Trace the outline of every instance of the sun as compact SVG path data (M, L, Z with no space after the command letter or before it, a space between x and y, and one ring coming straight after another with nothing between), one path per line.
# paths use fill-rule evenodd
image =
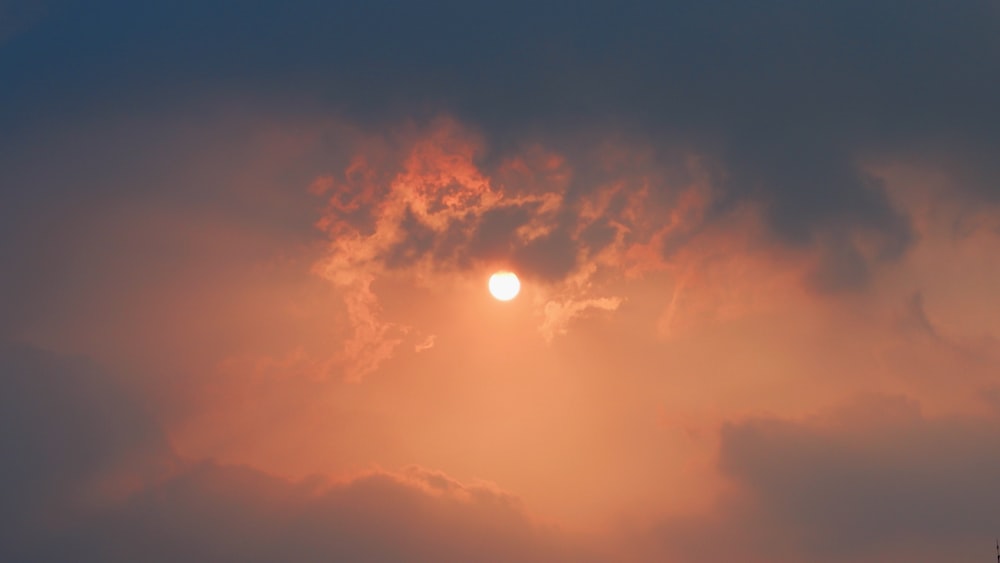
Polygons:
M509 301L515 298L518 294L520 290L520 282L517 276L513 272L507 271L498 271L491 276L488 283L489 290L492 296L498 300L503 301Z

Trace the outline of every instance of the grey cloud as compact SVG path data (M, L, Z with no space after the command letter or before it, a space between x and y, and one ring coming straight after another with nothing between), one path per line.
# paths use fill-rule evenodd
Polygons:
M618 231L606 221L596 221L581 231L580 240L593 252L599 252L613 242Z
M23 560L25 544L46 542L49 536L38 526L58 526L63 516L79 510L90 489L109 476L150 480L168 469L175 459L161 430L143 409L135 396L91 363L79 358L59 356L31 348L0 343L0 447L5 454L0 469L0 483L4 500L0 513L0 554L4 560Z
M853 290L863 287L869 282L871 275L871 267L867 259L858 249L854 243L841 234L833 237L828 237L819 244L819 259L817 265L808 275L806 280L811 287L824 293L836 293Z
M868 271L904 252L914 239L907 218L890 204L882 188L859 168L858 161L872 154L937 162L952 171L963 197L995 199L999 183L992 157L1000 148L995 100L1000 98L1000 81L992 71L1000 57L1000 20L990 3L971 0L948 4L888 0L797 4L770 2L752 5L721 0L697 3L622 2L613 8L598 2L514 2L495 9L448 1L421 4L386 0L363 5L251 2L236 10L215 2L140 8L130 2L68 3L13 39L0 55L0 71L14 87L4 91L0 123L13 133L5 148L44 121L119 113L123 106L151 114L169 110L194 115L235 98L283 108L290 114L335 114L379 128L404 118L450 113L484 131L493 153L505 153L534 139L572 156L590 140L616 135L653 144L655 159L668 160L679 149L706 156L719 167L719 210L744 202L764 205L773 234L785 244L822 247L824 237L848 241L859 231L880 240L875 255L855 254L845 241L833 252L821 250L815 286L840 290L864 285Z
M408 208L399 224L402 234L402 239L388 249L384 261L389 268L400 268L412 265L430 252L438 243L438 234L430 227L422 223L420 219Z
M555 539L559 534L533 526L516 504L490 489L465 488L456 484L444 489L431 475L415 474L411 481L388 473L374 473L328 489L318 489L309 482L294 484L249 469L205 464L158 488L132 498L128 505L102 522L100 532L107 535L94 550L112 555L112 560L191 561L405 561L514 561L588 560L587 555Z
M868 434L866 443L852 444L837 433L785 424L753 423L731 427L724 433L722 466L727 473L750 485L785 522L798 528L811 546L825 552L849 554L904 540L928 540L936 537L941 543L956 542L996 527L1000 521L994 510L1000 499L993 482L1000 469L1000 456L995 449L1000 437L986 420L927 421L917 413L900 412L901 420L887 420L887 424L857 429ZM898 406L877 403L867 408L885 411ZM883 416L866 410L861 416Z
M0 445L5 453L0 469L0 560L25 562L204 561L262 562L269 561L596 561L595 555L569 534L534 523L516 498L488 484L463 484L441 473L414 467L395 473L375 471L338 483L317 477L295 482L271 476L249 467L220 465L209 461L193 462L176 457L154 420L140 406L139 398L88 361L6 343L0 350Z
M918 337L925 337L934 340L941 340L941 336L938 330L927 315L924 305L924 299L921 292L916 292L906 300L904 307L897 319L897 325L900 331L907 336Z
M995 481L1000 468L1000 432L995 419L970 417L931 418L921 413L918 405L901 397L864 396L828 416L802 421L761 418L727 424L722 430L719 467L724 475L738 484L740 492L719 506L718 519L672 521L659 530L660 537L686 547L691 561L701 560L697 553L735 554L745 547L747 560L874 561L972 560L987 549L1000 522L996 509L1000 496ZM741 540L740 545L712 546L716 534L726 535L731 528Z
M534 240L516 250L513 255L514 264L518 266L519 270L547 280L560 280L564 278L575 269L578 263L578 254L581 244L575 240L564 230L556 230L554 232Z
M296 167L289 166L266 145L299 125L258 115L251 118L234 111L193 123L178 114L155 116L116 115L105 120L84 118L61 126L48 121L29 131L5 130L0 157L0 189L5 204L0 205L0 322L0 337L20 338L23 327L54 316L68 316L79 311L81 301L118 300L135 289L190 270L182 267L204 253L216 254L198 266L203 277L243 261L266 258L277 246L286 254L316 239L314 223L319 214L315 197L302 190L317 171L307 154L296 160ZM204 245L193 246L185 239L207 222L267 238L269 249L257 241L221 252ZM170 230L156 224L172 216Z
M492 209L484 213L469 244L468 249L468 254L488 259L506 258L517 244L516 230L529 222L536 206L529 204L528 205L508 206Z

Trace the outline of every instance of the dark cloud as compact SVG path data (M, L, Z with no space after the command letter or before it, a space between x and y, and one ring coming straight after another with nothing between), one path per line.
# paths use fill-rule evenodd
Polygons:
M436 245L437 234L433 229L422 223L420 219L408 208L399 224L402 234L402 238L388 250L384 260L388 268L400 268L412 265L431 251Z
M295 147L283 142L294 123L276 123L261 115L249 117L234 110L194 123L178 114L151 116L117 115L95 120L85 117L71 123L46 123L21 134L0 153L0 186L4 199L0 214L0 335L15 339L24 336L20 329L50 315L66 315L84 300L119 300L139 288L148 288L168 276L187 270L182 265L204 253L215 254L200 267L206 280L221 269L210 264L232 268L235 262L265 259L278 247L286 253L315 239L316 199L302 188L317 175L308 154L296 154L297 169L285 165ZM270 244L243 244L220 253L217 245L190 243L209 221L221 229L239 230L252 237L265 232ZM227 239L213 236L212 242L221 243Z
M578 258L577 254L582 245L579 241L573 239L565 230L561 229L527 243L516 251L513 256L513 261L519 272L523 271L547 280L560 280L564 278L574 270L578 263Z
M204 464L157 488L131 498L126 506L100 523L101 543L93 548L107 560L192 561L399 561L408 560L431 561L547 561L592 559L559 539L556 532L534 527L514 500L488 487L469 487L415 468L404 474L375 473L329 487L317 482L291 483L245 468Z
M835 293L853 290L863 287L869 282L871 275L871 268L868 261L852 241L847 239L841 234L826 237L819 245L819 259L817 265L808 275L807 281L811 287L822 292Z
M905 335L918 338L928 338L932 340L939 340L942 338L938 330L927 315L924 304L924 299L922 293L916 292L906 301L904 306L897 319L897 325L900 331Z
M517 244L516 229L530 222L535 206L529 205L508 206L492 209L484 213L468 245L468 254L486 259L502 259L508 257Z
M618 231L606 221L593 222L581 232L580 237L581 242L587 246L593 252L599 252L613 242Z
M595 559L572 537L532 522L517 498L489 484L463 484L441 473L412 466L398 473L375 471L336 483L317 477L294 483L250 468L181 460L174 454L161 431L133 394L90 362L30 348L6 345L0 348L0 444L5 454L0 469L0 491L4 499L0 514L0 558L6 561L402 561L583 561Z
M993 418L959 417L933 418L922 414L917 404L901 397L871 396L861 398L830 415L802 421L763 418L728 424L722 429L719 466L723 474L738 484L741 492L719 506L719 521L673 521L659 532L677 546L686 546L691 561L711 560L712 555L744 553L746 560L881 561L973 559L988 549L1000 520L995 508L1000 500L994 477L1000 469L1000 432ZM726 536L732 529L741 542L719 547L715 534Z
M1000 20L991 2L968 0L946 6L930 1L825 2L796 5L776 1L752 5L721 0L685 4L629 2L609 6L598 2L513 2L496 9L448 1L413 3L385 0L360 5L254 2L235 8L223 2L176 3L153 7L124 2L66 3L0 49L0 75L5 77L0 124L13 133L83 113L160 112L169 107L197 116L238 98L281 107L288 113L332 113L377 126L446 112L485 131L492 153L504 153L528 139L540 140L573 157L582 139L619 135L654 144L657 159L669 159L677 148L703 155L718 166L719 210L744 202L763 204L772 231L784 243L814 245L827 236L842 240L816 272L816 286L836 289L861 285L874 265L899 256L913 239L909 222L859 166L860 159L873 154L935 161L955 174L960 190L974 198L994 198L999 184L992 156L1000 149L1000 124L994 106L1000 95L1000 79L991 71L1000 59ZM854 254L849 241L857 230L881 240L878 252Z
M0 466L0 479L4 500L0 513L0 552L5 560L22 560L29 552L20 550L28 545L47 542L51 527L57 527L102 491L104 482L109 479L140 483L168 470L174 459L165 437L134 396L92 364L79 358L56 356L36 349L0 343L0 443L5 459Z
M187 469L175 477L136 494L116 506L86 513L87 518L66 529L50 531L45 539L16 553L19 561L73 560L78 561L245 561L249 562L294 561L592 561L596 558L556 530L536 527L514 499L488 487L466 486L449 480L444 486L437 476L414 468L403 474L376 472L331 486L322 479L291 482L245 467L201 463Z

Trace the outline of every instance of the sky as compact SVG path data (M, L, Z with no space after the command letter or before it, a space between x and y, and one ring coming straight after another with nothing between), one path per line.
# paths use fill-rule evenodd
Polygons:
M14 561L414 561L923 562L992 560L1000 517L1000 5L994 0L602 2L313 2L0 0L0 495L0 559ZM497 270L516 273L522 292L507 302L491 298L486 281Z

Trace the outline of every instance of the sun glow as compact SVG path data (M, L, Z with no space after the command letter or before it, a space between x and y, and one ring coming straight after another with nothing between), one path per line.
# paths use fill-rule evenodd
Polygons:
M513 272L505 271L498 271L491 276L488 283L489 290L492 296L498 300L503 301L509 301L515 298L518 294L520 290L520 283L518 278Z

